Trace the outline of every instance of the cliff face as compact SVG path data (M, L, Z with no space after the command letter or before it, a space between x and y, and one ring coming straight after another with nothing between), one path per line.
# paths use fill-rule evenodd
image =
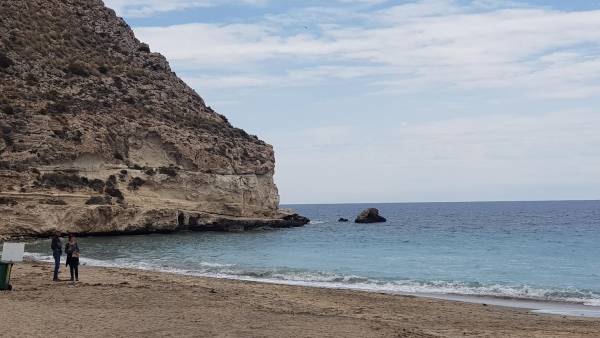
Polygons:
M274 154L271 146L239 129L232 127L226 118L209 108L199 96L172 72L165 58L137 40L129 26L99 0L2 0L0 4L0 237L27 235L42 236L54 231L85 233L116 233L168 231L184 228L203 230L244 229L263 225L280 226L302 225L307 220L278 209L279 198L274 181Z

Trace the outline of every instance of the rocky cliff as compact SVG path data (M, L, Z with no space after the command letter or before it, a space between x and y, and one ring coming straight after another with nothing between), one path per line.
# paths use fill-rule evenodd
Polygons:
M166 59L136 39L130 27L99 0L1 0L0 5L0 238L19 236L44 236L55 231L89 234L166 232L181 229L204 230L240 230L268 225L275 227L303 225L308 220L278 208L278 191L273 181L274 154L271 146L231 125L225 117L215 112L189 87L172 72Z

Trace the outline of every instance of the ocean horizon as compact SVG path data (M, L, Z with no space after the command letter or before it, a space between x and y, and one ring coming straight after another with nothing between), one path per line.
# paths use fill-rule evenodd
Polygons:
M370 206L375 205L398 204L436 204L445 203L449 204L454 203L515 203L526 202L524 203L533 202L600 202L600 199L530 199L532 200L524 199L522 200L470 200L448 201L413 201L391 202L337 202L315 203L282 203L279 205L283 208L293 208L296 206L325 205L365 205Z
M285 205L310 218L312 223L300 228L234 233L192 232L129 236L81 238L82 262L92 265L146 269L192 275L381 292L446 296L484 297L588 305L598 312L600 304L600 246L600 201L533 201L529 202L454 202ZM377 207L388 222L379 224L356 224L351 221L365 207ZM27 245L27 250L32 257L42 260L50 260L49 241L37 240ZM351 219L348 223L337 222L340 217Z

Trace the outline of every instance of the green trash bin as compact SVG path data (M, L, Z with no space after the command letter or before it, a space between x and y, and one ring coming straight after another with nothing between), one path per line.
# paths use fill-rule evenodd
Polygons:
M13 263L4 262L0 262L0 290L12 290L12 287L10 283L10 277L13 264Z

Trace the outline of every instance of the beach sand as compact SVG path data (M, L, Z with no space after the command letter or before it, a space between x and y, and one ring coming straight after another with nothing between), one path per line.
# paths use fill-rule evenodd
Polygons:
M196 277L136 270L80 266L80 283L51 282L51 266L45 263L28 262L15 265L12 280L15 290L11 292L0 292L0 337L64 336L97 337L103 336L152 337L166 336L179 337L600 337L600 319L543 315L521 310L487 305L405 296L343 290L303 287ZM61 278L66 279L69 271L62 266Z

